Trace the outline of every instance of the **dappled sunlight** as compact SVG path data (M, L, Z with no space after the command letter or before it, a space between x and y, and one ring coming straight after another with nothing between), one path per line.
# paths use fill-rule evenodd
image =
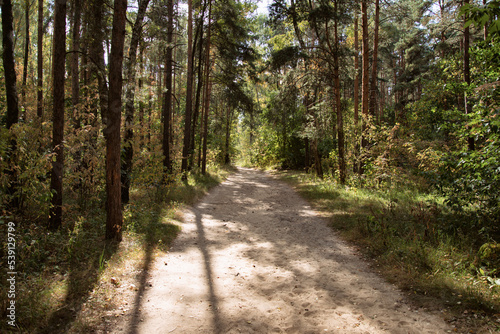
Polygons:
M185 211L182 233L166 256L157 262L158 273L151 280L151 287L145 293L140 317L145 320L135 324L137 333L171 332L177 330L183 333L324 333L387 333L432 333L437 328L445 328L445 324L431 316L415 313L412 309L400 307L404 298L394 287L385 283L370 271L366 264L353 255L353 250L337 239L324 221L298 196L288 187L263 173L244 169L214 190L199 204Z

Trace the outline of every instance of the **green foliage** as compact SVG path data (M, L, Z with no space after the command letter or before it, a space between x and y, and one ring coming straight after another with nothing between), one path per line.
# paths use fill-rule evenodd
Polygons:
M420 190L418 186L410 183L395 185L391 187L369 188L354 185L342 186L331 180L321 180L312 176L296 172L279 172L280 176L292 184L323 216L328 217L331 224L345 238L359 247L360 251L373 259L378 269L388 280L409 291L417 300L431 296L448 300L454 296L461 295L459 314L465 309L478 308L494 313L500 309L498 295L500 290L491 288L494 284L492 269L497 268L498 252L498 245L494 243L481 247L477 244L478 234L474 227L467 224L458 225L468 217L452 211L444 204L444 199ZM483 266L483 274L478 270ZM481 253L484 260L480 260Z
M438 185L447 196L448 202L455 210L469 212L475 223L485 236L496 239L500 238L500 231L498 227L500 196L500 117L498 109L499 85L497 80L500 76L500 59L498 55L500 47L496 41L484 44L480 44L471 51L471 58L475 73L473 86L466 90L474 101L473 112L465 117L455 129L455 137L460 138L474 137L475 145L475 150L469 151L464 143L456 150L449 153L444 159Z
M497 38L500 34L500 21L499 17L500 13L500 1L496 0L491 0L485 5L480 7L473 4L465 4L460 8L459 15L467 15L469 19L466 23L465 28L471 25L475 25L479 27L487 27L490 38Z

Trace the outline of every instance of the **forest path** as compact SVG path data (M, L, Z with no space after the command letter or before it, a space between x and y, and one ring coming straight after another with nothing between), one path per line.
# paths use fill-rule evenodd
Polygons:
M186 210L181 233L168 253L156 259L150 272L147 288L130 308L137 311L121 318L115 329L115 333L257 333L261 334L270 333L445 333L452 330L438 315L412 308L406 301L402 293L371 271L366 263L358 257L352 247L345 244L292 188L266 173L250 169L240 168L237 172L212 191L197 205Z

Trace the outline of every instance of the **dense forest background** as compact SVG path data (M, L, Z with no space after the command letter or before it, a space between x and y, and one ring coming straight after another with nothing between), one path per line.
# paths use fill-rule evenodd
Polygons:
M44 234L45 229L62 234L66 245L75 242L77 230L92 230L92 237L121 241L123 231L138 229L130 220L138 197L157 203L172 201L170 190L184 182L185 192L204 175L215 175L222 165L237 164L257 167L304 170L322 180L347 189L408 189L433 198L414 214L421 223L421 241L469 238L467 243L474 255L483 245L484 258L475 258L474 271L496 289L500 248L496 243L500 237L500 127L499 107L500 65L500 1L448 0L331 0L277 0L269 4L269 15L258 14L256 2L233 0L190 0L186 3L172 0L107 1L57 0L2 0L3 65L0 69L0 222L17 221L20 247L26 247L26 259L38 254L30 265L40 265L59 244ZM438 209L445 213L431 227L427 214ZM378 224L378 232L386 227L377 212L371 212L371 223ZM417 233L400 230L395 234Z

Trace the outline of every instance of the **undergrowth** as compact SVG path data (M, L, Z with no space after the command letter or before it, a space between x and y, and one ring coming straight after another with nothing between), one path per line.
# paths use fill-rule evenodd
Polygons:
M424 307L438 308L446 313L449 321L466 332L495 332L500 330L500 282L493 264L481 262L481 254L485 246L496 247L489 236L485 235L472 224L466 214L460 215L448 209L443 203L443 199L435 195L424 192L408 183L399 185L383 186L357 187L354 183L349 186L342 186L331 179L322 180L308 174L288 171L276 172L285 180L292 184L322 215L327 216L333 228L339 232L343 238L356 245L365 256L372 259L375 267L387 280L403 289L417 303Z
M7 225L10 220L16 221L17 254L16 269L16 331L28 333L83 333L109 329L110 324L106 317L118 309L124 287L121 281L129 277L137 282L131 291L138 294L145 283L144 278L157 252L167 251L181 228L179 210L180 206L194 203L212 187L221 182L232 170L228 168L217 170L206 176L190 175L187 182L176 181L164 186L133 188L130 203L124 207L124 222L123 241L119 243L105 241L105 211L103 206L87 204L83 210L76 200L67 202L63 227L55 232L47 231L43 222L16 217L0 217L1 234L6 235ZM0 281L0 294L7 297L6 279ZM7 319L7 300L2 298L2 319ZM3 320L0 326L0 333L13 329ZM0 258L4 264L6 256L4 244Z

